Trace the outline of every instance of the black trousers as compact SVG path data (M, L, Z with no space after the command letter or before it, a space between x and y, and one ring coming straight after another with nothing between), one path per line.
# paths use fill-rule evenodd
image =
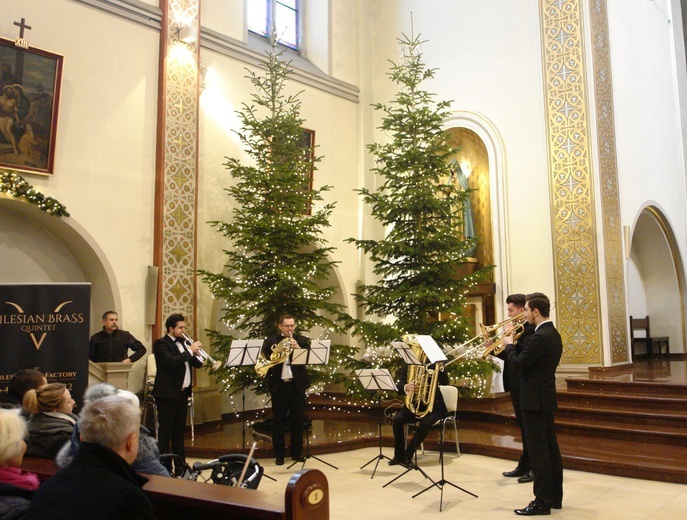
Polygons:
M277 390L271 392L273 420L273 443L275 456L283 458L286 454L285 434L288 428L290 432L290 452L292 457L301 457L303 450L303 441L304 419L306 400L304 391L299 391L293 383L280 381Z
M520 396L518 391L514 391L511 387L511 399L513 406L517 425L520 429L523 447L523 451L518 463L518 467L524 471L529 471L531 468L528 451L527 442L525 436L524 425L523 427L522 410L520 404Z
M159 424L158 437L158 443L161 454L169 453L173 453L185 460L184 434L185 430L188 407L188 402L191 392L190 388L185 390L180 391L178 398L174 399L155 398L156 405L158 410L158 420Z
M443 417L434 410L421 419L413 437L407 447L405 445L405 436L404 425L416 422L418 419L411 411L404 407L394 415L393 422L394 444L394 458L400 461L408 461L412 459L418 446L421 444L426 437L432 425Z
M523 409L523 422L531 466L535 474L534 487L534 493L537 500L550 507L561 503L563 496L563 469L561 455L557 440L554 422L554 414L550 412L537 412Z

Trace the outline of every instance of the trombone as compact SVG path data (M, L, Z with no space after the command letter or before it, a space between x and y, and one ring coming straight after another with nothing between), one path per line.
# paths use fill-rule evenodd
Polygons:
M512 334L515 341L524 331L527 320L524 312L517 315L490 326L480 325L481 333L462 344L446 352L444 355L454 357L444 365L445 367L458 360L467 357L480 357L485 360L488 355L497 355L505 349L504 338Z
M222 362L214 359L201 348L200 348L195 356L203 363L209 361L213 370L217 370L221 365ZM189 346L195 342L193 340L184 334L182 334L185 341L185 347L189 350Z

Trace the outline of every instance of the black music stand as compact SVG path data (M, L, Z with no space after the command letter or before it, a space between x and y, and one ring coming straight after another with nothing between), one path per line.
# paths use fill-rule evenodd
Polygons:
M294 349L292 355L290 365L324 365L328 364L331 344L331 340L312 340L311 345L309 349ZM335 469L339 468L315 456L310 454L310 444L309 442L310 434L306 432L306 453L304 457L302 468L303 469L308 459L312 458ZM305 420L308 421L308 412L309 404L306 392L306 397ZM300 461L295 461L287 467L289 469Z
M263 340L259 339L252 339L248 340L233 340L230 346L229 354L223 367L255 366L262 347ZM245 449L246 443L246 434L245 407L245 387L242 391L242 445L241 449Z
M443 491L445 485L449 485L470 495L478 499L477 495L445 479L444 466L444 443L445 439L444 430L442 427L440 437L440 456L441 478L438 482L431 481L433 483L411 497L414 498L434 487L437 487L440 491L440 513L443 509Z
M377 391L377 402L380 414L378 425L379 454L366 463L360 468L361 470L376 460L376 463L370 479L373 479L380 461L384 459L391 460L388 456L383 455L382 450L382 425L384 413L381 403L381 395L378 391L398 391L394 381L388 369L360 369L356 371L357 377L365 390Z
M445 362L447 359L442 349L430 336L424 335L414 335L414 338L422 349L430 363ZM425 364L426 360L420 360L411 346L401 340L400 342L392 342L392 346L397 350L407 365L421 365ZM430 478L425 471L420 468L417 463L417 451L414 457L414 462L407 466L405 471L387 483L382 487L386 487L413 470L419 471L424 477L432 482L432 486L436 484L433 479Z

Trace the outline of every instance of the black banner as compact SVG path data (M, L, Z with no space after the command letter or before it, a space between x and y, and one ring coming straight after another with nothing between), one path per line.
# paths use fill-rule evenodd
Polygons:
M65 283L47 284L0 285L0 390L6 391L9 380L16 371L25 368L34 368L44 373L49 382L61 382L66 384L74 399L79 403L88 383L88 351L91 284L87 283Z

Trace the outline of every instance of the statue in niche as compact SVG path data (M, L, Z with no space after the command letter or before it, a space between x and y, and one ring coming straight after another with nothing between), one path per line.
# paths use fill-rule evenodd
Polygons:
M475 237L475 227L470 198L468 196L463 206L463 234L466 239ZM449 162L449 166L451 173L451 177L449 181L454 182L458 182L462 190L468 190L468 178L463 172L457 160L453 159ZM475 256L476 244L472 248L469 252L469 256Z

